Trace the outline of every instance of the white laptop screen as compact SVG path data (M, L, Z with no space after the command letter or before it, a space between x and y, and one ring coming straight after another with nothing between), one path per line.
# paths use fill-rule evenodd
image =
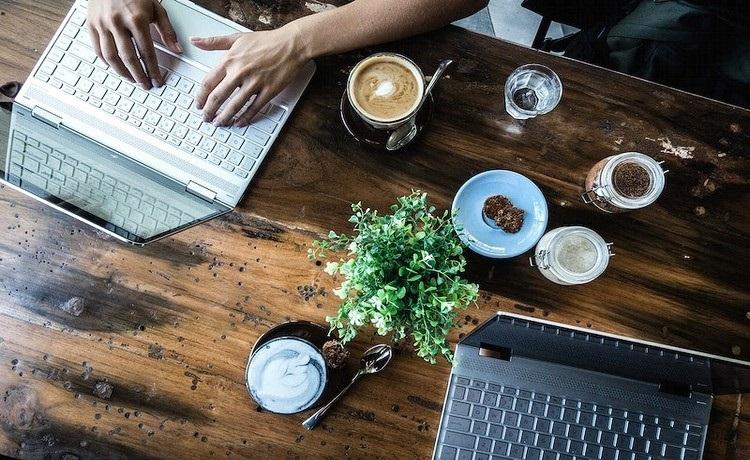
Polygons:
M143 244L228 211L227 206L209 202L186 191L184 186L120 154L62 126L54 127L35 118L29 110L15 103L11 114L3 110L0 117L0 176L4 181L45 202L63 210L86 222L134 243Z

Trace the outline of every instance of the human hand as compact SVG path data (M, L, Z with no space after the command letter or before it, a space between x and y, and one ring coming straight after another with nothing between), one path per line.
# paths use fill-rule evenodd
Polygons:
M98 56L108 64L119 74L132 82L137 81L147 90L155 86L162 86L163 78L159 68L149 28L151 23L155 23L164 44L172 51L179 54L183 52L165 10L157 0L90 0L88 11L88 26L91 42Z
M218 126L229 126L236 116L235 125L241 127L248 125L257 112L290 83L308 60L303 51L302 42L295 28L291 24L279 29L269 31L240 33L224 36L203 38L191 37L191 43L198 48L211 51L218 50L228 50L217 67L212 70L204 79L201 89L196 99L196 107L203 110L204 120L208 122L212 121ZM246 104L255 94L255 98L246 109ZM225 107L217 114L220 107L226 103Z

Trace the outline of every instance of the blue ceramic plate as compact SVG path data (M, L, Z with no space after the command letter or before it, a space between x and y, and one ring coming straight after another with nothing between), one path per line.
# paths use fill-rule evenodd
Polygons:
M543 235L548 221L548 209L546 201L541 191L531 180L520 174L506 170L491 170L479 174L468 180L458 191L453 202L453 209L456 214L453 223L462 242L475 252L486 257L497 258L511 258L524 253L533 247ZM504 195L517 207L525 211L524 222L520 231L516 233L509 233L496 226L493 221L484 217L483 208L485 200L493 195Z

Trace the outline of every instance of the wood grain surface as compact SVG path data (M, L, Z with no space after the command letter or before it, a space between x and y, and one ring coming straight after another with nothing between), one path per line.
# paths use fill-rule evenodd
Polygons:
M125 246L12 190L0 191L0 454L29 458L148 457L173 458L429 458L434 441L450 364L427 365L403 345L385 373L366 378L334 409L321 427L308 433L300 424L307 414L282 417L258 411L245 390L243 372L251 345L268 328L293 318L321 322L337 308L336 297L328 294L336 284L305 253L312 239L330 229L346 232L349 204L355 200L381 210L414 187L427 191L436 206L446 209L460 185L471 176L487 169L510 169L525 174L541 186L550 206L550 227L586 224L614 243L616 254L604 276L589 285L568 288L551 284L521 258L497 262L469 254L469 277L481 285L481 301L467 311L450 337L451 343L500 309L750 360L750 192L750 112L451 27L415 39L319 60L315 78L240 206L231 214L144 248ZM411 57L428 73L445 57L456 62L437 90L434 118L423 138L403 151L389 154L359 146L344 132L337 112L348 70L361 58L377 50L395 50ZM609 155L635 149L667 162L667 188L656 204L642 211L613 216L599 213L579 200L585 175L594 163ZM0 81L25 79L70 4L59 0L0 0ZM559 73L565 88L561 104L551 114L523 123L513 121L503 110L503 81L516 66L531 62L546 64ZM716 398L706 458L750 459L750 409L740 396ZM256 28L269 28L326 6L317 1L204 1L209 8ZM353 356L384 339L365 333L351 345ZM73 297L84 299L85 309L77 318L58 307Z

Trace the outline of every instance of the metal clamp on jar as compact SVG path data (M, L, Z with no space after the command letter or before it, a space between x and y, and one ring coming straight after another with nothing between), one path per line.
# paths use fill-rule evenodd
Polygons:
M604 212L613 213L643 208L653 203L659 196L665 187L665 175L669 170L662 170L661 163L648 156L637 152L627 152L621 154L610 156L597 163L588 173L585 184L586 191L580 196L585 204L593 204Z
M545 277L558 284L565 285L585 284L592 281L601 275L607 267L610 257L614 256L610 249L613 243L608 243L598 234L589 228L577 226L559 227L545 234L537 244L534 255L529 260L531 266L536 266Z

